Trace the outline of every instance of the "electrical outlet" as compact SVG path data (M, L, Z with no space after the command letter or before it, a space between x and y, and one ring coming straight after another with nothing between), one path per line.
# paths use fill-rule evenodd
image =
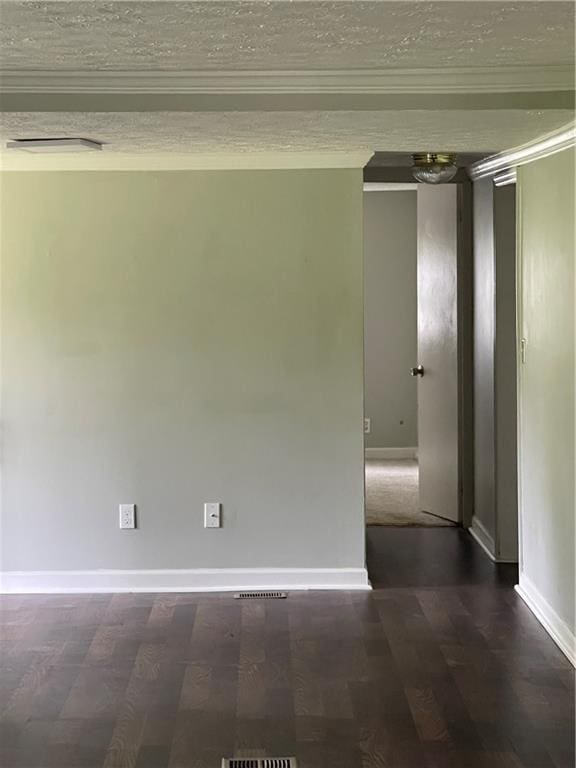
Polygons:
M370 434L371 432L371 419L365 416L364 421L364 434Z
M204 504L204 528L221 528L221 503L209 502Z
M136 506L133 504L119 504L119 525L120 529L136 529Z

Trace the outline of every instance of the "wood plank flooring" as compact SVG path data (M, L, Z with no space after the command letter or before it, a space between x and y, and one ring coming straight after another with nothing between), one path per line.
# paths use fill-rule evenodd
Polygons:
M0 765L4 768L220 768L221 756L297 755L301 768L574 768L574 677L572 668L512 589L516 576L514 567L495 567L460 529L397 529L377 527L368 530L369 569L376 589L370 593L291 593L286 601L235 601L231 595L147 595L13 596L2 598L0 632L3 646L0 685Z

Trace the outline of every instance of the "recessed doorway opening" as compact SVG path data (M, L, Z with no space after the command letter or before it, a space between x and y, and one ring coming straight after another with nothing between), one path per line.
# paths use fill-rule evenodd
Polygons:
M458 303L459 299L458 266L460 239L458 184L448 184L437 187L407 183L365 184L364 201L365 405L365 508L367 525L402 526L455 526L462 522L460 445L462 424L460 408L461 373L459 355Z

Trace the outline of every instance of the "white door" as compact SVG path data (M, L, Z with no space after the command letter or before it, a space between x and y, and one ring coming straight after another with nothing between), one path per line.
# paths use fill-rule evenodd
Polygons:
M420 503L420 509L455 522L459 522L458 407L457 262L458 234L457 184L449 184L436 186L421 184L417 190L418 218L418 357L414 367L422 366L422 375L418 375L418 440Z

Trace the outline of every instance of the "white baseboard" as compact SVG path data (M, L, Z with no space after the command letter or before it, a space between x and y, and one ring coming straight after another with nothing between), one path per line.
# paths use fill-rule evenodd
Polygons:
M365 450L365 459L416 459L418 455L418 451L417 447L367 447Z
M494 540L480 520L475 516L473 516L469 531L471 535L493 562L498 563L518 563L517 559L513 559L498 557L495 553L496 549Z
M571 663L576 667L576 638L574 633L546 600L528 577L521 573L519 583L515 588L516 591Z
M371 590L366 568L308 569L291 568L263 569L249 569L137 570L49 571L6 571L0 573L0 594L43 593L104 593L127 592L207 592L282 589L287 590Z
M494 540L485 527L477 517L473 515L469 531L472 536L490 558L492 561L496 562L495 551L495 545Z

